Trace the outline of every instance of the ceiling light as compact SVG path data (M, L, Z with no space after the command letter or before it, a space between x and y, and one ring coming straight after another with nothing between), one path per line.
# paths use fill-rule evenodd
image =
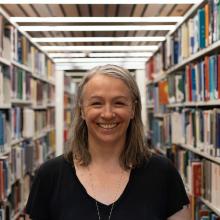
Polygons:
M145 58L130 58L124 57L122 58L55 58L52 60L56 63L90 63L95 62L93 63L101 62L99 63L106 62L137 62L146 62L147 59Z
M70 63L60 63L56 64L56 70L75 70L79 69L84 70L88 70L94 67L102 65L111 64L121 66L127 69L140 69L144 70L145 68L145 63L141 62L110 62L112 63L106 62L107 63L102 62L104 63Z
M45 51L147 51L154 51L159 48L158 47L157 45L151 45L147 46L41 46L40 48Z
M136 31L140 30L138 31L144 30L142 31L159 30L174 30L175 26L176 25L134 25L122 25L114 26L110 25L108 26L20 26L20 28L19 29L23 31Z
M116 22L117 23L130 23L135 22L139 23L146 22L157 22L161 23L170 22L181 22L184 18L179 16L177 17L162 17L158 16L156 17L10 17L11 22L16 22L35 23L33 22L39 23L37 22L44 23L84 23L108 23L106 22L112 23Z
M56 57L74 57L78 58L82 57L86 57L88 55L85 53L48 53L48 54L51 58Z
M153 53L151 52L134 52L132 53L89 53L89 57L149 57L153 55Z
M135 42L137 41L142 42L146 42L151 41L160 42L165 40L165 37L44 37L40 38L32 38L31 40L34 42Z
M191 4L195 4L201 2L201 0L157 0L159 1L151 0L129 0L129 3L128 2L128 0L79 0L35 0L0 0L0 4Z
M105 53L48 53L48 55L52 58L69 58L73 57L71 58L90 57L102 57L100 58L109 57L144 57L146 58L152 56L153 53L151 52L134 52L126 53L120 52L118 53L109 52Z

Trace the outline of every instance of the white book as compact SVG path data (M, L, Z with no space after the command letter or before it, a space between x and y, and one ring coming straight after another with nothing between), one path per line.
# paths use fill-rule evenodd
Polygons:
M23 111L23 129L22 133L23 137L28 138L33 137L34 135L34 118L35 120L34 111L32 109L24 108Z
M4 100L3 96L4 98L3 89L3 73L1 71L1 65L0 68L0 105L3 104L3 98Z

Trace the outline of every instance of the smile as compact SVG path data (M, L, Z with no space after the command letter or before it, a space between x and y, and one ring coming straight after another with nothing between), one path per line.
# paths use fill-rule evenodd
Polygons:
M105 129L111 129L115 128L118 124L116 123L98 123L98 126Z

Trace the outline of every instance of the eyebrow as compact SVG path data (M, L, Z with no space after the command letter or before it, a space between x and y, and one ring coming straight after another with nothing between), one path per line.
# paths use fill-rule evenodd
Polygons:
M103 99L103 97L101 96L96 95L94 96L89 97L89 100L94 99ZM124 96L115 96L117 97L113 97L113 99L118 99L123 98L124 99L128 99L128 97Z

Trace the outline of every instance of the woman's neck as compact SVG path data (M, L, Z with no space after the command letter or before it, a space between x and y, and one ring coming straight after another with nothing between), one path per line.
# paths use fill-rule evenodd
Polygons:
M91 166L96 165L94 166L102 167L111 168L115 169L117 167L118 169L121 165L120 164L120 156L124 147L125 146L121 144L116 146L117 145L110 145L108 146L107 144L103 145L97 144L98 143L89 142L89 151L91 155L92 160L91 162Z

